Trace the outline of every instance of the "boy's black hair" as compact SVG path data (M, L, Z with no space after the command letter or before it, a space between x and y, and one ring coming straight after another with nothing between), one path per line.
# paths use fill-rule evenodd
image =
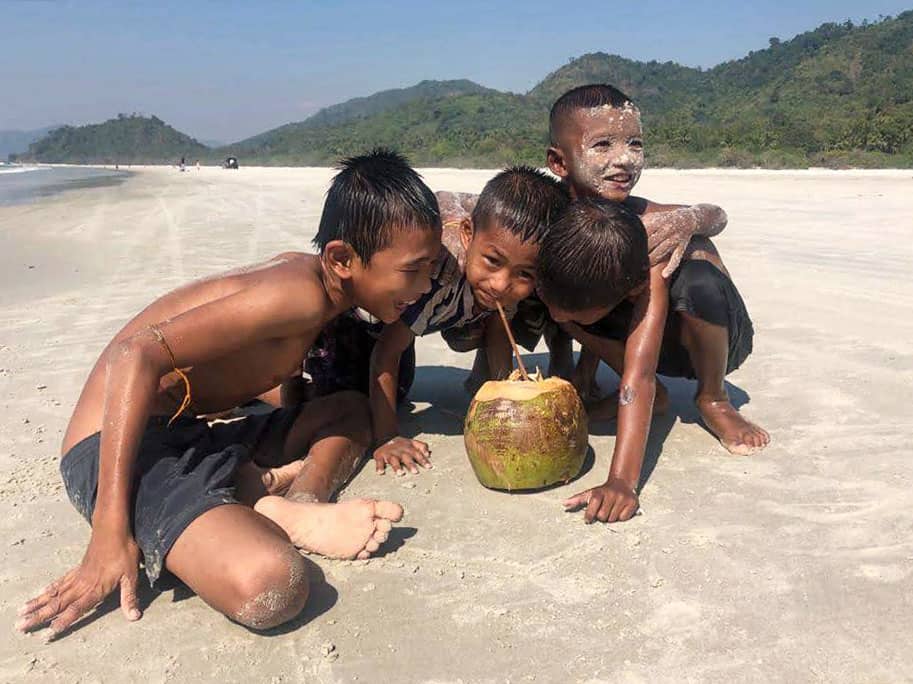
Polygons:
M494 222L520 238L522 242L540 242L546 233L552 221L570 202L570 196L565 186L556 179L543 172L529 166L521 165L505 169L486 183L472 212L473 226L477 229L484 230Z
M558 98L552 106L549 117L549 132L551 145L556 147L559 143L560 133L568 115L579 109L588 109L608 105L614 108L623 108L628 105L636 108L634 102L623 92L609 84L590 84L577 87L568 91Z
M639 217L621 204L597 197L588 197L576 200L559 216L546 235L540 247L537 271L538 289L546 303L570 312L603 307L613 308L637 286L648 278L649 266L646 231Z
M441 219L436 197L403 156L384 148L375 148L369 153L344 159L339 162L340 171L334 178L328 191L314 245L322 252L330 241L341 240L349 244L364 263L368 263L373 255L391 244L393 230L441 230Z

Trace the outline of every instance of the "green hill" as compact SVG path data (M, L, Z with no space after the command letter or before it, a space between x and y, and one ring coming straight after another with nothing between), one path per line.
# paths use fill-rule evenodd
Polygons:
M843 166L913 166L913 10L872 24L829 23L785 41L771 37L769 47L703 71L670 62L641 62L603 53L586 54L557 69L524 95L494 91L469 81L424 81L410 88L384 91L326 108L302 122L292 123L211 151L156 118L122 117L96 126L59 129L30 147L28 155L41 161L170 161L182 155L217 160L236 153L244 164L323 165L379 145L397 148L418 165L497 166L512 163L544 164L548 110L555 98L574 86L596 82L613 83L629 94L643 109L648 162L654 166L764 166L768 167Z
M116 118L97 124L76 127L64 126L54 130L44 137L30 145L27 152L17 156L20 161L56 162L94 164L105 163L173 163L183 156L190 160L210 154L209 148L173 128L154 116L148 117L121 114Z
M322 164L380 143L404 151L417 164L493 166L514 162L543 163L548 110L555 98L574 86L595 82L613 83L629 94L643 109L650 164L677 166L909 166L913 165L913 11L872 24L826 24L786 41L771 38L769 47L705 71L668 62L639 62L603 53L587 54L554 71L524 96L491 91L440 96L427 92L400 104L349 117L343 122L316 116L230 147L255 163Z
M311 155L310 150L314 143L313 132L337 129L374 118L418 103L431 101L442 102L465 95L501 95L498 91L486 88L468 80L438 81L425 80L412 87L382 91L367 97L356 98L322 109L304 121L291 123L224 147L224 151L249 157L253 155L259 158L274 157L278 163L307 163L314 164L331 162L334 158L331 145L317 143L322 152Z

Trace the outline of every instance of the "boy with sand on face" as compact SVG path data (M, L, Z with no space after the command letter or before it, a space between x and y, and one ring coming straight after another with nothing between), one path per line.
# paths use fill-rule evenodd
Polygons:
M631 196L630 202L638 204L647 235L650 265L664 264L663 275L669 277L676 271L693 238L697 244L701 239L718 235L727 225L727 215L721 208L710 204L698 204L693 206L660 204ZM550 353L548 374L571 379L574 371L571 337L551 320L542 302L534 295L519 302L510 324L514 337L519 345L533 353L540 339L544 338ZM459 351L478 349L471 374L464 385L471 395L487 380L501 377L488 366L489 352L477 344L460 347L461 341L482 339L493 333L484 330L489 326L501 327L500 320L488 319L459 328L452 328L441 333L451 347ZM458 221L472 213L479 196L470 193L438 192L437 196L444 223ZM596 395L590 395L598 390L591 382L579 385L588 404ZM567 177L562 179L573 197L575 192ZM550 163L552 151L550 147L546 156ZM496 339L500 333L496 331L493 335Z
M571 90L556 101L550 116L549 169L566 181L575 200L586 200L568 211L547 236L541 251L539 292L553 319L582 344L583 351L573 378L579 392L586 397L600 359L621 376L620 393L588 408L591 419L619 418L618 435L609 479L606 484L570 498L567 507L586 505L586 519L614 522L631 518L638 506L637 489L651 415L668 409L668 395L655 373L698 379L695 403L705 424L731 454L749 454L768 445L769 434L743 417L730 403L724 385L725 376L740 366L752 351L753 328L745 306L711 241L703 239L691 243L682 263L669 278L665 263L653 265L639 277L638 268L647 269L646 241L623 250L609 241L609 228L616 223L642 231L640 217L656 211L656 204L630 195L643 167L643 143L639 112L627 96L609 85L591 85ZM623 208L596 202L594 198L622 203ZM579 267L585 254L592 274ZM608 242L601 242L600 231L605 231Z
M369 396L376 443L374 454L377 472L382 474L388 465L399 475L406 468L415 475L419 466L430 467L430 452L427 443L399 436L396 405L401 356L417 336L441 332L450 347L458 351L480 350L496 377L506 377L512 367L511 350L497 312L498 303L509 312L534 291L539 243L553 218L570 200L567 190L556 180L535 169L521 166L507 169L490 180L484 188L470 214L450 215L444 225L442 260L434 275L431 291L410 305L397 322L384 327L371 355Z
M351 475L371 440L370 416L362 394L344 393L229 423L209 425L203 416L239 406L291 375L322 328L342 312L358 305L389 324L430 287L430 273L440 250L440 218L435 197L403 157L379 150L344 161L330 188L315 242L321 254L285 253L265 263L192 283L159 298L128 323L104 350L86 382L63 440L61 470L70 501L93 525L89 546L80 564L23 607L17 627L25 632L49 623L52 635L60 634L119 586L122 610L129 621L141 617L136 595L138 566L141 557L151 584L165 568L183 581L208 604L231 619L254 629L265 629L289 621L303 609L308 596L308 564L298 549L335 558L365 558L377 550L403 512L397 503L359 499L330 505L329 498Z

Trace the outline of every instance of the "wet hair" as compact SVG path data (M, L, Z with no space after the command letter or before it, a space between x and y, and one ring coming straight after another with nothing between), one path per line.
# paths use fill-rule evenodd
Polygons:
M384 148L376 148L369 153L344 159L339 162L339 171L334 178L328 191L314 244L322 253L328 243L334 240L341 240L349 244L363 262L368 263L373 255L391 244L394 230L441 230L441 219L436 197L403 156Z
M623 108L627 106L636 107L633 101L624 93L613 86L606 84L590 84L577 87L566 92L558 98L552 106L549 116L549 127L550 143L553 147L558 145L561 132L566 123L568 117L575 111L582 109L591 109L595 107L610 106L614 108Z
M541 242L554 218L570 203L570 196L565 186L550 175L531 167L521 165L506 169L495 176L484 186L472 214L473 226L482 231L495 224L517 236L523 242Z
M639 217L621 204L597 197L588 197L573 201L553 224L542 242L538 259L537 276L539 292L547 303L571 312L604 307L613 308L636 287L648 279L649 267L646 231Z

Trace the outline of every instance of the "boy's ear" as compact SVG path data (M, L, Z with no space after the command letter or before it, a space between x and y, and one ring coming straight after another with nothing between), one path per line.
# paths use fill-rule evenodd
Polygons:
M349 244L341 240L332 240L324 247L323 254L323 258L328 267L341 279L346 279L351 278L353 263L357 257Z
M461 244L464 250L468 250L470 244L474 235L474 226L471 217L464 217L460 222L459 232Z
M565 179L569 174L564 155L560 148L555 146L550 146L547 150L547 163L550 170L557 176L562 179Z

